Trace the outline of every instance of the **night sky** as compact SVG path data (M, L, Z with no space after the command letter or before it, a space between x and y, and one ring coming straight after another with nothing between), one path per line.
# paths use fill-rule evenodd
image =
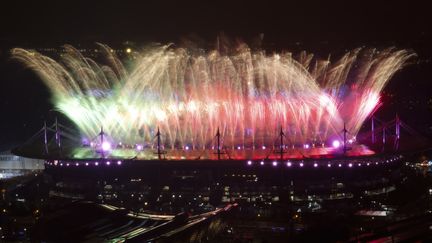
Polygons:
M120 47L124 42L129 41L138 46L151 42L180 43L187 39L200 43L212 43L221 32L233 39L241 39L250 44L261 34L265 34L263 48L273 51L286 49L293 51L306 50L326 57L329 53L337 53L360 46L366 46L382 48L392 46L411 49L419 55L414 64L397 73L385 91L394 94L391 98L384 94L382 112L381 116L389 116L396 111L412 126L427 135L432 133L432 104L431 31L432 15L426 1L402 1L398 4L393 1L282 1L280 3L268 1L200 1L193 2L181 1L109 1L58 1L54 2L17 0L13 1L0 1L0 109L1 115L0 148L12 146L25 140L40 128L45 118L51 119L54 115L51 111L50 96L48 91L33 73L10 59L9 50L14 47L36 48L41 47L58 47L66 43L77 45L91 45L97 41Z

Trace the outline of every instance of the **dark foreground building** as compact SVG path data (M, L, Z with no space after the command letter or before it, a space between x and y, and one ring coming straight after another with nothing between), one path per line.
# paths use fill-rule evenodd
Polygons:
M314 160L278 161L261 160L257 161L146 161L124 160L56 160L46 162L46 175L51 182L50 196L78 200L86 200L128 209L137 214L149 212L161 215L174 215L185 212L191 215L204 214L233 203L238 203L238 208L227 215L221 223L219 233L214 239L221 237L227 241L236 240L268 239L281 242L287 239L300 240L311 235L304 233L323 223L321 218L325 218L334 225L331 230L321 235L328 241L340 239L346 240L367 230L364 224L373 225L370 220L378 225L394 217L396 209L391 205L384 204L380 199L387 198L398 190L407 174L404 168L406 160L402 155L393 155L382 156ZM106 241L110 238L101 236L100 241Z

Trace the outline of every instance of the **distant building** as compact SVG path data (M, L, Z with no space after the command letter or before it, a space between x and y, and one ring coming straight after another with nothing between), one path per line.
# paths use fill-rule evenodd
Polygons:
M14 155L9 151L0 152L0 180L22 175L29 173L33 171L44 170L44 162L43 160L27 158Z

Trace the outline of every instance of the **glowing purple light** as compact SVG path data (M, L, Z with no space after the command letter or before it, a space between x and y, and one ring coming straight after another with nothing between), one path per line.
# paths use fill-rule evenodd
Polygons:
M307 149L309 149L310 145L308 144L304 144L304 148Z
M329 167L331 167L331 164L326 165Z
M143 149L143 145L139 144L137 144L136 149L140 151Z
M247 161L248 166L249 165L252 165L252 161L248 160L250 161Z
M87 162L84 164L87 166L89 166L89 163Z
M108 142L103 142L102 145L102 150L105 151L109 151L111 148L111 144Z
M263 145L262 148L263 150L266 149L266 146Z
M109 160L108 162L107 160L106 165L110 165L111 164Z
M189 150L189 146L185 146L185 150Z
M273 161L272 164L273 166L277 166L278 164L278 162L277 161Z
M332 142L332 146L335 148L337 148L341 145L339 140L335 140Z
M342 167L342 164L339 163L338 166L341 167Z
M264 165L264 161L262 161L261 160L260 165Z
M291 162L287 162L286 164L289 168L290 166L291 168L292 164Z
M318 165L317 163L314 163L314 166L315 168L319 166Z
M367 166L371 165L369 164L371 163L367 163Z
M69 166L71 164L67 163L66 166Z
M97 162L95 162L95 166L98 166L100 164Z
M241 148L241 146L237 146L237 149L240 150Z
M79 164L77 163L74 164L77 166L79 166Z
M358 163L358 166L361 166L361 163Z
M354 165L351 163L350 162L348 166L351 167Z
M303 168L304 164L302 162L299 164L301 168L302 166Z
M120 165L122 164L122 161L118 160L120 161L117 161L117 164Z

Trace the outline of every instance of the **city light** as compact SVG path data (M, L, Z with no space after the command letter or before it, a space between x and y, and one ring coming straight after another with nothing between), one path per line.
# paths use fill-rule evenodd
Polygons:
M332 146L335 148L339 148L340 146L340 141L339 140L335 140L332 142Z
M111 148L111 144L108 142L103 142L102 145L102 150L105 151L109 151Z

